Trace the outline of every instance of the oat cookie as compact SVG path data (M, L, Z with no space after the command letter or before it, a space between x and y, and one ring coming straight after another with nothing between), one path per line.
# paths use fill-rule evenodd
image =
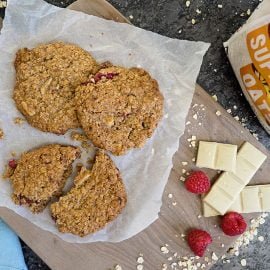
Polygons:
M72 170L72 164L74 160L80 156L80 151L78 148L71 146L63 146L54 144L41 147L23 154L17 162L17 164L13 174L10 178L12 182L13 191L12 198L15 203L21 205L27 205L33 213L42 212L53 196L60 196L63 188Z
M82 237L88 234L93 233L101 229L109 222L115 219L126 205L127 197L124 185L119 172L111 159L102 150L98 150L94 164L91 170L82 167L74 181L75 186L64 196L59 199L59 201L51 205L52 216L55 221L60 232L67 233L71 233Z
M91 55L86 51L75 45L56 42L57 43L44 44L31 49L24 48L19 50L16 55L15 63L16 75L16 83L13 96L17 107L31 125L45 132L52 132L58 134L64 134L68 129L79 127L75 109L74 98L74 92L76 87L81 83L87 80L90 74L95 73L98 69L98 65Z
M97 74L91 78L89 82L78 86L75 96L79 121L89 139L91 139L95 146L108 150L117 155L123 154L129 149L143 146L147 138L151 137L163 113L163 97L159 89L158 84L145 70L137 68L132 68L128 69L114 66L99 70Z

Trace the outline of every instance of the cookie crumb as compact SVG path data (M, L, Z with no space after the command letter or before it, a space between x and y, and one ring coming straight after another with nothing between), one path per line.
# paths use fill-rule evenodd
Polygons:
M170 194L168 194L168 198L173 198L173 196L170 192Z
M192 19L191 22L193 25L197 22L196 21L195 19Z
M232 112L232 110L231 109L227 109L227 111L230 115Z
M133 15L129 15L129 17L132 21L133 17L134 19Z
M198 119L198 115L196 114L194 114L193 117L193 119L197 120Z
M114 270L122 270L122 267L121 266L117 264L116 266L115 264Z
M189 120L187 123L186 121L186 126L191 124L191 122Z
M251 10L249 8L247 11L247 12L248 17L251 13Z
M183 167L184 166L188 165L188 162L182 162Z
M20 117L15 117L13 120L13 121L16 125L20 125L24 123L25 121L25 119Z
M218 8L221 9L223 8L223 5L222 4L218 4Z
M77 141L81 143L81 147L85 149L86 150L91 150L93 149L93 145L91 144L86 136L87 135L85 135L81 133L72 131L70 136L72 140Z
M219 116L221 116L221 112L218 110L217 112L216 110L216 115Z
M0 139L1 141L4 137L4 133L2 129L0 127Z

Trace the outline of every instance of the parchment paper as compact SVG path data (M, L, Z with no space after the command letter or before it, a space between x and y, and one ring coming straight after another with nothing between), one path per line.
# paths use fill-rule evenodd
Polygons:
M117 242L131 237L144 229L157 219L162 202L162 194L172 166L172 157L178 148L180 136L184 133L185 121L194 91L196 79L205 53L210 45L202 42L181 41L169 38L125 24L121 24L91 16L78 12L58 8L40 0L9 0L3 27L0 38L0 127L4 130L5 139L0 141L0 174L2 175L4 166L11 157L11 150L19 153L44 144L52 143L75 144L69 138L68 134L61 136L45 133L33 128L27 124L20 126L13 124L13 118L20 115L16 108L12 98L15 75L13 64L16 51L22 47L32 48L38 44L58 40L74 43L91 52L98 61L109 60L115 64L127 67L138 66L145 68L158 82L165 99L164 116L155 133L142 149L129 151L125 156L117 157L111 156L120 170L128 192L128 203L122 214L104 229L92 235L82 238L68 234L59 233L47 209L43 213L35 215L25 208L14 205L10 198L11 188L9 181L0 181L0 205L11 209L43 229L52 232L68 242L77 242L81 243L99 241Z

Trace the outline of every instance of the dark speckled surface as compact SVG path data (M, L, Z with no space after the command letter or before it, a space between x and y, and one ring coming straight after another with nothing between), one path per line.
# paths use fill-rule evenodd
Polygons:
M212 95L216 94L220 103L227 109L231 108L233 116L239 116L240 120L244 118L247 126L252 132L258 134L259 139L270 151L270 136L265 132L256 119L248 103L242 95L241 90L231 68L223 48L222 43L228 39L248 18L247 11L249 8L252 12L259 3L259 0L192 0L190 5L187 9L185 0L110 0L109 2L117 8L125 15L130 18L131 22L137 26L149 30L174 38L193 40L199 40L212 43L212 44L204 60L198 80L198 83L208 92ZM265 240L261 242L255 239L248 247L242 249L239 256L231 258L230 264L223 264L219 262L211 269L215 270L219 269L230 270L242 269L259 270L270 270L270 238L268 235L268 230L270 223L269 218L265 224L260 227L258 235L263 235ZM27 264L30 270L45 270L49 269L27 246L23 244L23 249ZM56 0L46 0L49 2L58 6L65 7L74 1L71 0L58 1ZM244 257L247 261L247 267L242 267L240 262ZM191 20L196 19L196 24L192 25ZM197 8L201 11L201 15L196 12ZM222 4L222 8L217 7Z

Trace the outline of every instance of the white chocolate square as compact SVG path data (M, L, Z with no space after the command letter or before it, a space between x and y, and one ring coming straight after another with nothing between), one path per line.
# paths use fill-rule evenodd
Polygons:
M218 212L223 215L228 211L239 196L240 192L244 189L254 175L265 160L266 156L260 151L250 144L251 143L246 142L242 147L239 152L236 159L236 172L224 172L217 180L208 194L203 199L208 205ZM236 205L238 209L241 207L241 212L246 211L245 212L257 210L260 211L262 207L260 201L260 208L258 205L258 190L253 189L243 193L239 204L239 198ZM252 196L252 203L248 202L247 201L246 197L251 198ZM267 199L264 195L263 199L265 202L267 209ZM245 199L242 200L243 195Z
M209 142L201 141L199 143L199 147L197 156L196 165L201 168L208 168L218 170L234 172L236 168L236 164L237 146L235 145L225 144L213 142Z

